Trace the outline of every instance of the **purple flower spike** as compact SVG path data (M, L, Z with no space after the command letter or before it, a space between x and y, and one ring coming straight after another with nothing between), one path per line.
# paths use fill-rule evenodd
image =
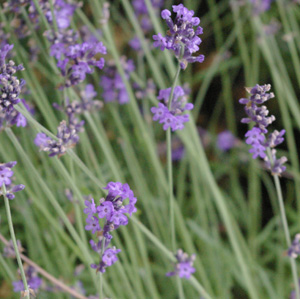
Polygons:
M94 72L94 67L98 67L100 69L104 68L105 61L103 57L97 59L93 57L97 54L105 55L107 52L105 47L102 42L85 42L81 44L72 44L66 47L64 43L57 43L52 46L50 51L51 55L55 56L59 60L57 64L58 68L60 68L62 76L65 77L65 81L64 86L68 87L76 85L85 80L87 74L90 74Z
M72 148L79 142L79 138L78 134L81 130L82 126L84 125L84 121L78 122L78 119L70 119L70 123L71 124L67 125L66 121L62 121L59 126L57 130L58 130L57 135L56 134L58 141L46 136L44 133L38 133L34 141L36 145L40 147L40 150L44 151L49 152L49 157L53 157L57 155L60 157L65 154L68 148Z
M278 131L276 130L272 133L266 136L268 132L267 128L275 119L274 115L268 116L269 112L266 106L262 105L270 99L274 98L274 94L269 92L271 88L270 84L261 85L256 84L253 88L245 88L250 94L250 98L242 98L238 101L245 106L245 111L248 117L241 120L242 123L246 123L255 122L255 126L245 134L246 139L246 143L251 145L253 147L248 151L253 154L253 159L260 157L265 160L266 167L270 170L273 175L279 175L286 170L286 167L282 165L287 161L287 157L282 157L277 160L275 147L284 141L285 130ZM271 158L266 155L267 149L271 150Z
M167 273L166 276L174 276L176 275L182 278L190 279L191 275L196 271L193 265L195 259L195 255L193 255L190 257L180 249L179 249L176 254L175 256L177 260L174 271L170 272Z
M7 44L0 48L0 130L6 127L9 127L15 125L25 127L27 123L26 118L13 107L22 101L28 111L29 108L25 101L19 97L23 86L25 85L25 79L18 79L14 74L18 71L24 70L23 66L21 65L16 66L14 61L10 60L6 63L5 61L6 57L13 47L13 45Z
M128 224L128 217L124 214L129 214L130 216L137 211L135 206L137 199L127 183L123 184L119 182L109 182L104 189L108 191L106 198L101 198L99 206L95 206L94 201L85 201L86 208L84 209L84 213L88 215L86 221L87 225L85 227L86 230L91 230L93 234L97 234L97 241L90 240L90 244L93 250L97 252L102 257L99 264L92 264L91 267L102 273L106 272L106 267L113 265L117 260L117 254L121 250L114 248L108 248L109 245L112 239L112 235L110 233L118 228L122 225L124 226ZM104 223L101 229L99 222L102 218ZM123 204L125 200L127 204ZM94 216L95 213L98 216Z
M196 17L193 17L194 11L188 9L182 4L177 5L173 5L173 11L176 15L174 22L171 18L171 12L166 9L161 12L161 16L166 22L169 28L168 33L166 37L164 37L159 33L153 36L154 41L153 46L159 48L163 51L165 49L172 50L177 58L180 59L180 64L181 68L185 69L188 63L200 62L204 61L204 55L192 56L193 53L197 52L202 41L198 36L203 33L203 29L200 26L195 29L193 27L200 25L200 19ZM181 56L182 48L184 47L183 55Z

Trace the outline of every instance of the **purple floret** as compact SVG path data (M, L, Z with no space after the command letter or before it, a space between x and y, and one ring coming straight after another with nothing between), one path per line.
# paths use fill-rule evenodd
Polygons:
M173 98L169 106L169 99L171 92L171 88L160 90L159 94L158 99L164 102L164 104L159 102L158 107L152 107L150 111L154 114L153 119L155 121L159 121L159 123L163 124L163 129L166 130L171 127L172 131L181 130L184 128L184 123L189 121L189 115L183 113L187 110L192 110L194 106L190 103L187 103L187 100L185 92L183 88L177 85L174 90Z

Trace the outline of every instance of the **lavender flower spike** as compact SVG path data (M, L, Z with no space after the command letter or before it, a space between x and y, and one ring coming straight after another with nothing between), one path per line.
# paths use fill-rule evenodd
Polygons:
M180 249L179 249L176 254L175 256L177 260L174 271L170 272L167 273L166 276L174 276L176 275L182 278L190 279L191 275L196 271L193 265L195 259L195 255L193 255L190 257Z
M24 70L23 66L21 65L16 66L14 61L10 60L6 63L5 60L9 52L13 49L13 45L7 44L0 48L0 130L6 127L15 125L25 127L27 122L25 117L20 113L14 109L14 105L15 105L22 101L26 108L30 110L28 105L25 103L24 99L20 100L20 95L22 87L26 84L24 79L18 79L14 74L18 71Z
M161 12L161 16L166 22L169 29L165 38L159 33L153 36L155 42L153 43L154 47L159 47L163 52L165 48L171 50L172 50L177 58L180 59L180 65L182 69L186 68L188 63L200 62L200 63L204 61L204 55L192 56L193 53L197 52L202 41L198 36L203 33L202 27L198 26L200 23L200 19L196 17L193 17L194 11L188 9L182 4L177 5L173 5L173 12L176 13L176 17L174 21L172 20L170 11L166 9ZM184 47L183 54L181 58L182 47ZM195 25L198 28L194 29Z
M107 267L111 266L118 260L117 255L121 250L114 247L108 248L112 238L111 232L122 226L128 225L128 216L124 215L128 213L130 217L137 210L135 206L137 199L128 184L123 184L119 182L109 182L104 189L108 190L108 194L105 198L101 198L98 205L96 205L94 199L84 201L86 207L83 212L87 215L85 230L92 230L92 233L97 235L97 241L90 240L90 244L93 250L99 254L100 260L98 264L91 264L91 268L96 269L97 272L105 273ZM123 204L124 200L128 200L127 204ZM103 225L100 227L100 221L103 221Z
M260 157L265 160L266 165L273 175L279 175L286 170L286 167L282 165L287 161L287 157L276 158L276 152L275 147L284 141L285 130L278 131L276 130L266 136L268 132L267 128L275 119L274 115L269 116L269 112L266 106L262 105L269 100L274 97L274 93L268 93L271 88L271 84L261 85L257 85L252 88L245 88L252 95L248 98L243 98L239 100L240 103L245 105L245 111L248 117L241 120L242 123L247 123L254 122L255 126L245 134L246 139L246 143L253 147L248 151L253 154L253 159ZM269 151L269 156L265 153Z

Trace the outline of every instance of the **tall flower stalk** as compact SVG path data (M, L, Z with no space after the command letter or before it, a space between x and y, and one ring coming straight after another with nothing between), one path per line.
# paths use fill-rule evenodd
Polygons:
M283 165L287 160L285 156L278 158L277 159L275 147L282 143L284 139L285 130L278 131L276 130L269 134L267 127L275 121L275 116L271 115L269 117L269 112L264 104L270 99L274 98L274 94L269 92L271 88L270 84L260 86L258 84L252 88L245 88L250 94L250 98L243 98L239 100L240 103L245 105L245 111L248 117L242 119L241 123L249 123L253 122L255 123L254 127L245 134L247 144L251 145L249 152L253 154L253 159L260 157L265 160L266 167L271 171L276 189L282 223L285 237L288 247L291 247L291 241L286 214L279 177L287 168ZM296 299L300 299L299 287L297 271L295 261L291 256L290 259L291 267L295 288Z
M154 42L154 47L158 47L163 51L167 49L173 52L178 61L177 70L170 89L160 90L158 100L164 100L164 103L159 103L158 107L152 107L151 111L154 115L153 119L163 124L163 129L166 130L167 156L168 188L170 215L171 243L173 252L176 252L176 237L175 218L174 205L175 201L173 192L174 188L173 183L172 148L172 142L171 131L182 130L184 127L184 123L189 121L189 114L182 114L187 110L193 110L193 105L186 102L185 92L180 86L176 86L181 70L186 68L188 63L199 62L203 62L205 56L201 55L195 57L191 54L199 50L201 39L197 36L203 32L202 28L198 26L195 31L193 27L199 25L200 19L194 16L194 11L188 9L182 4L177 5L173 5L173 12L177 14L174 22L171 18L171 12L165 8L161 13L161 16L166 22L169 28L168 34L165 38L159 33L153 36ZM177 281L179 296L181 299L185 298L181 281L179 277L184 277L177 275ZM186 278L190 278L189 274Z
M17 163L15 162L9 162L11 163L2 164L1 167L1 176L2 188L1 192L3 196L5 204L6 211L8 224L11 237L17 261L21 276L24 286L24 291L22 295L22 297L27 298L25 299L30 299L30 292L29 287L27 283L26 277L20 255L14 230L12 218L10 208L9 200L7 196L7 190L6 186L10 186L11 184L11 178L14 172L10 169ZM23 186L18 189L20 190L24 189L24 185L18 185ZM16 186L11 189L13 189L19 186Z

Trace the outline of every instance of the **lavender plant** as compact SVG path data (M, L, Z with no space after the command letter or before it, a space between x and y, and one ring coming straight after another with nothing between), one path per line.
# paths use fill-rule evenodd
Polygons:
M296 2L268 1L192 1L188 0L181 4L175 1L133 0L105 1L39 0L7 0L0 7L0 152L1 161L18 161L18 168L11 162L0 165L1 192L7 209L0 209L0 241L4 250L0 257L0 297L8 298L31 297L80 298L228 298L299 298L297 275L298 235L292 243L288 236L299 232L300 193L298 147L300 111L298 101L300 73L298 32L299 8ZM252 159L238 135L243 126L236 121L240 118L240 109L236 105L245 85L272 80L279 110L284 130L270 131L275 118L268 113L266 102L273 97L268 85L251 87L249 98L241 100L247 115L243 122L251 125L245 137ZM283 221L286 242L282 242L282 233L278 226L280 216ZM9 234L13 226L23 246ZM268 169L275 181L274 186L268 173L260 169ZM278 106L271 100L269 107L275 110ZM272 20L278 24L272 32ZM288 268L287 261L291 261L292 271ZM154 44L148 38L154 35ZM205 42L199 50L202 37ZM139 198L137 211L135 198ZM48 154L39 153L38 148Z
M275 116L269 116L269 112L264 104L269 100L274 97L274 93L268 93L271 88L271 84L260 86L260 84L246 90L252 95L248 98L243 98L239 100L240 103L245 105L245 111L248 117L241 120L242 123L247 123L254 122L255 126L244 135L247 136L246 143L251 145L249 152L253 154L253 159L260 157L264 159L266 167L270 170L274 178L280 210L284 232L287 244L289 247L291 244L291 240L283 200L279 177L287 168L283 165L288 159L284 156L278 159L276 156L276 152L275 147L284 141L285 130L275 131L266 136L268 132L267 127L275 121ZM300 298L300 294L298 280L297 268L294 260L290 259L292 273L295 285L295 290L296 298ZM292 257L292 253L288 254Z

